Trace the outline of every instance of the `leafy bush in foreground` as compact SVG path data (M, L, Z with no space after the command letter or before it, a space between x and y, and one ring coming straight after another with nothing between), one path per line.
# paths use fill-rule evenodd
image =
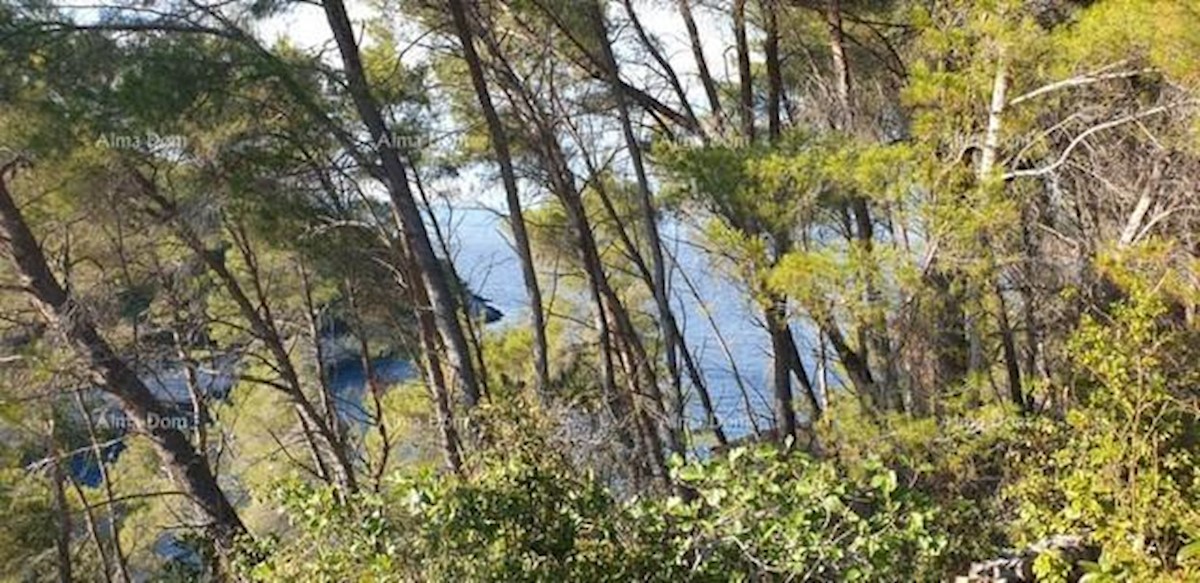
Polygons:
M490 465L469 479L423 477L398 481L384 494L340 501L330 490L291 483L278 492L298 532L286 546L276 546L269 560L249 569L249 576L260 581L282 581L302 574L318 580L596 581L718 581L775 578L850 581L911 580L943 549L943 539L930 533L932 509L897 484L895 473L876 465L863 480L848 480L830 464L799 455L783 456L773 447L734 450L727 458L675 468L686 494L655 500L618 501L605 487L542 460L524 459Z

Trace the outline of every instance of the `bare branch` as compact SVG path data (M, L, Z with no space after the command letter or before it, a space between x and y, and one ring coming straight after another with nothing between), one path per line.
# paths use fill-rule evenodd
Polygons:
M1180 106L1195 102L1190 100L1156 107L1137 113L1128 115L1094 126L1083 132L1074 138L1054 162L1046 166L1034 169L1020 170L1009 172L1004 175L1004 180L1010 180L1015 178L1040 176L1054 171L1067 162L1072 152L1090 136L1096 133L1144 118L1160 114Z
M1014 106L1021 103L1058 90L1092 84L1110 80L1129 78L1156 72L1153 68L1142 69L1109 73L1094 72L1066 79L1048 84L1016 97L1009 101L1009 106Z

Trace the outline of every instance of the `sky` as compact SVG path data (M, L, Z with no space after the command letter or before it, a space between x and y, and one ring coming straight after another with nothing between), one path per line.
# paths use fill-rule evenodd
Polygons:
M707 104L697 74L697 70L683 22L673 2L635 0L633 4L640 21L648 33L661 41L664 55L676 70L693 104ZM300 48L323 52L335 65L338 56L324 13L318 5L297 2L286 12L261 22L255 33L268 45L283 39ZM465 170L452 182L438 185L454 197L456 205L499 209L504 206L504 196L493 169L476 169ZM709 68L717 78L732 78L736 69L733 53L722 49L733 45L732 32L708 9L696 5L693 10L701 38L705 41L703 47ZM637 86L645 81L662 86L661 79L644 64L623 58L623 75ZM348 0L346 6L352 22L361 30L363 22L377 14L367 2ZM418 48L405 54L409 65L426 57L427 53ZM627 15L623 13L609 13L614 21L627 22ZM632 39L633 31L624 31L625 38ZM362 44L369 44L372 40L364 35ZM526 204L535 204L537 200L527 199Z

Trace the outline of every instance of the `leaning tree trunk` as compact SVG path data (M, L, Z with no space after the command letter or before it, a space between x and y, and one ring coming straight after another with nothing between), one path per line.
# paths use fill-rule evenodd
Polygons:
M667 367L672 389L670 409L668 413L669 432L682 435L684 430L684 399L679 359L680 342L672 308L670 304L665 265L658 225L658 216L654 205L640 145L633 129L628 103L619 88L620 80L619 67L607 35L607 29L600 4L593 4L594 25L601 41L604 61L612 86L625 145L629 152L638 188L638 203L646 246L649 248L652 290L660 320L660 330L663 335Z
M61 333L89 365L90 373L101 390L113 395L137 429L151 440L171 477L212 522L210 530L222 554L232 550L236 539L248 532L232 505L221 490L203 457L195 451L187 436L165 423L153 423L152 419L163 419L169 415L144 383L117 355L109 343L101 336L83 308L65 291L51 271L44 255L8 190L0 173L0 239L21 280L22 285L43 317Z
M474 45L467 9L462 0L450 0L449 7L471 76L473 86L481 107L501 172L515 245L530 306L534 337L534 360L538 394L544 399L547 395L549 380L548 349L544 311L527 229L525 222L507 134L496 110L489 91L482 64Z
M678 9L684 21L693 55L697 66L697 72L708 99L714 123L718 133L724 133L724 114L716 84L712 76L703 53L703 47L697 26L693 16L689 0L677 0Z
M355 34L342 0L325 0L322 5L342 59L348 89L356 110L370 136L374 154L380 162L391 202L411 255L418 269L418 274L429 298L429 304L448 359L455 372L469 409L479 404L481 396L466 337L457 314L457 304L441 264L435 253L408 181L408 171L401 160L394 135L387 126L379 105L372 94L363 66Z

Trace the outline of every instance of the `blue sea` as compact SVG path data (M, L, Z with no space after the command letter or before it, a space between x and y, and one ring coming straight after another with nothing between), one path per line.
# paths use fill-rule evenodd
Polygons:
M701 246L699 237L677 223L667 221L662 227L676 317L691 351L703 375L723 427L731 438L751 433L751 414L761 427L770 425L770 368L769 339L745 292L719 266L712 251ZM451 260L472 291L504 315L487 329L501 333L505 327L523 325L528 321L529 311L521 272L504 217L492 210L478 208L439 213L439 224L447 237ZM362 399L366 383L360 360L350 357L332 365L328 375L344 415L353 420L366 420ZM160 399L185 406L188 397L181 368L165 365L144 376L144 381ZM233 387L235 360L222 359L214 369L201 371L199 381L205 393L222 399ZM399 382L417 375L413 362L385 357L373 363L383 382ZM101 483L98 468L92 452L83 449L71 458L71 470L84 484L94 487ZM697 397L689 392L687 406L690 428L703 428L704 418ZM124 447L119 441L102 454L112 463ZM115 423L122 422L114 403L103 415ZM542 272L543 293L548 296L553 273ZM811 352L805 344L812 334L796 333L803 354ZM632 307L653 313L653 305Z
M736 285L694 232L674 221L666 221L661 228L670 269L670 284L677 317L689 347L702 371L722 422L730 435L750 433L745 403L735 377L735 368L748 392L754 413L762 419L769 416L771 370L768 337L757 312L750 304L747 293ZM504 216L488 209L457 209L440 217L457 270L474 291L504 313L505 317L493 327L518 325L528 321L528 303L519 264ZM700 425L703 418L693 394L688 408L693 427ZM796 334L802 353L806 353L805 339L812 336ZM732 359L722 350L719 337L724 339ZM546 271L539 276L546 282L555 274ZM653 305L638 307L653 313ZM544 283L543 295L549 294Z

